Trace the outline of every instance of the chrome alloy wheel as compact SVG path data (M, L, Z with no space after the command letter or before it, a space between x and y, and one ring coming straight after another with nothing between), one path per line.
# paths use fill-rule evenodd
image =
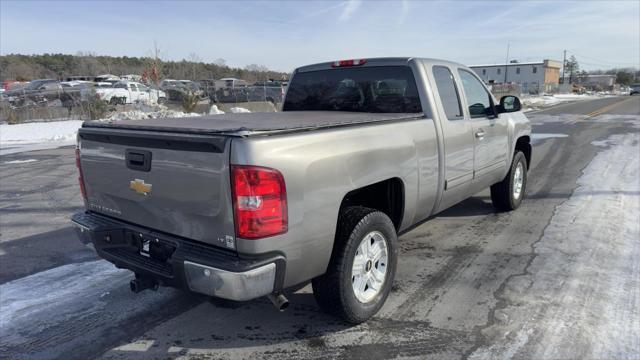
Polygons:
M363 238L358 247L353 261L351 277L352 282L352 286L356 299L362 303L366 303L372 300L380 291L384 284L387 273L388 257L388 248L386 240L383 234L377 231L374 231L369 233Z
M514 174L513 195L514 199L519 199L522 194L524 178L524 169L523 165L520 161L516 167Z

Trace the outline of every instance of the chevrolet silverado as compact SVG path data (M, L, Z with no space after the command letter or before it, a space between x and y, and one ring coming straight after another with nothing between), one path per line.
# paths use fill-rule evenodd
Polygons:
M213 115L183 119L153 119L106 122L85 122L78 133L77 164L86 210L73 216L78 235L103 258L136 274L130 284L133 292L170 286L229 300L243 301L266 296L280 309L287 307L286 293L311 282L315 298L322 309L355 324L366 321L379 310L390 293L398 262L398 237L447 208L489 187L493 204L500 212L516 209L523 200L532 153L530 142L531 127L516 96L506 96L497 101L470 68L453 62L418 58L380 58L336 61L300 67L294 71L281 112Z

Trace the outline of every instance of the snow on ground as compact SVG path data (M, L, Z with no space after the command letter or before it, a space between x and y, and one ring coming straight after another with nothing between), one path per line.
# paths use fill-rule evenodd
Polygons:
M563 103L578 101L591 100L604 97L601 95L573 94L557 94L553 95L528 95L524 96L520 99L522 104L526 111L530 111L555 105Z
M23 160L19 160L7 161L3 163L5 164L20 164L27 163L36 162L39 160L35 159L27 159Z
M150 291L136 295L129 291L128 283L132 277L131 271L118 269L109 262L99 260L61 266L0 285L0 348L14 354L22 354L14 359L36 359L69 358L61 354L72 354L77 347L92 343L98 344L103 340L105 323L114 330L132 317L153 318L153 311L172 310L176 301L184 301L184 294L174 289L162 288L156 292ZM129 329L121 329L126 333Z
M245 108L241 107L235 107L228 109L233 113L250 113L251 111Z
M597 359L636 358L640 352L640 238L640 183L639 132L612 136L605 141L594 142L595 146L607 146L596 155L578 180L578 187L566 202L558 206L542 238L533 246L536 256L523 275L516 276L507 283L503 296L507 307L496 311L496 323L483 332L491 345L480 348L471 355L472 359L542 358L548 359L569 358L592 358Z
M541 141L553 138L561 138L570 136L566 134L554 133L532 133L531 136L531 140L532 140L534 144L541 142Z
M61 121L33 122L28 123L11 125L5 124L0 125L0 155L3 155L28 151L54 148L73 145L76 143L76 135L78 128L82 126L82 121L77 120ZM170 110L165 107L150 107L140 106L134 110L115 113L99 121L109 121L136 120L154 118L175 118L201 116L203 114L193 113L187 113L179 111ZM245 108L242 112L249 112Z
M225 112L221 110L216 106L218 105L212 105L209 111L209 115L213 115L224 114Z
M79 120L70 120L68 121L38 122L11 125L5 124L0 125L0 155L8 154L46 148L53 148L62 146L75 144L77 131L83 122Z
M174 118L193 117L200 116L203 114L195 113L189 113L167 109L166 107L162 107L155 109L137 109L129 111L119 112L113 114L104 120L112 121L133 120L147 119L158 118Z

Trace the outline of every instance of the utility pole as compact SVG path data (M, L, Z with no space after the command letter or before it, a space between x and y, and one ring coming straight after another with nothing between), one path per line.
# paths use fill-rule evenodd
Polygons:
M566 50L564 50L563 60L562 71L562 84L564 84L565 80L565 73L566 55Z
M507 83L507 77L509 58L510 43L508 41L507 48L505 64L505 74L504 83Z

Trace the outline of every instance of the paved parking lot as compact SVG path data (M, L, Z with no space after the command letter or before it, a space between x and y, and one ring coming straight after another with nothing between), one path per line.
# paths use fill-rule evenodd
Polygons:
M460 358L633 358L640 352L640 213L640 97L623 97L568 104L529 115L534 125L534 149L526 200L514 213L495 213L485 191L444 212L400 238L399 268L392 295L376 318L359 326L347 325L318 311L309 287L290 295L291 307L281 314L265 299L239 304L224 303L170 289L133 295L127 287L132 274L101 260L77 241L69 226L68 217L82 208L72 147L0 156L0 352L8 358L108 358L320 358Z

